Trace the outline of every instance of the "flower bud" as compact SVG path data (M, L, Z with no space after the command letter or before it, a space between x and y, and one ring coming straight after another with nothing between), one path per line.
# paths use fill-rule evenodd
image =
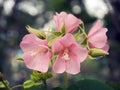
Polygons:
M33 28L29 26L26 27L26 28L29 33L34 34L37 36L41 39L45 39L46 37L45 33L44 32Z
M89 50L89 55L93 57L104 56L104 55L108 55L108 53L103 50L95 48L93 48Z

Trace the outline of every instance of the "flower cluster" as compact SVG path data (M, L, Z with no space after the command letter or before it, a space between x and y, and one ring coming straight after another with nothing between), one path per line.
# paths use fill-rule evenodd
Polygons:
M76 74L80 72L80 63L82 63L85 59L89 58L91 59L95 59L96 57L100 57L104 55L108 55L108 48L106 32L107 32L107 28L103 28L101 20L97 20L97 21L90 30L88 34L85 31L84 25L82 20L77 18L71 14L67 14L66 12L62 12L60 13L56 13L56 15L54 15L54 19L56 26L56 32L55 30L51 31L52 35L51 33L50 39L47 39L47 35L42 31L39 31L32 28L28 26L27 29L30 34L25 35L22 40L20 44L20 46L23 52L23 56L22 57L24 61L26 66L30 69L36 70L45 73L43 72L47 72L49 68L50 62L52 63L52 68L55 73L61 73L66 72L70 74Z

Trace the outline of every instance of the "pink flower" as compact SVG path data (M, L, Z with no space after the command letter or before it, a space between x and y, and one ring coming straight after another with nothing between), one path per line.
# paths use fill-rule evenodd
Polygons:
M36 35L32 34L28 34L27 36L26 34L20 44L20 46L22 49L24 53L23 56L24 61L26 65L29 69L37 70L41 72L47 72L48 69L51 56L51 54L47 45L48 42L46 40L42 40L37 37Z
M88 37L89 47L92 48L96 48L104 50L106 52L108 52L109 47L107 43L107 39L106 32L108 31L107 28L103 28L103 26L102 28L103 24L101 20L98 20L93 26L90 30L89 34L88 32Z
M66 33L70 33L74 32L78 27L80 23L81 25L82 21L71 14L67 14L66 12L61 12L59 15L57 12L55 16L54 14L54 20L56 24L58 30L61 32L63 25L65 25L65 29Z
M53 53L59 52L59 54L54 63L53 67L53 71L57 73L63 73L65 71L68 73L72 74L76 74L80 72L80 63L84 61L86 58L88 54L88 51L80 46L76 43L72 34L69 33L67 34L61 38L58 39L53 42L52 49Z

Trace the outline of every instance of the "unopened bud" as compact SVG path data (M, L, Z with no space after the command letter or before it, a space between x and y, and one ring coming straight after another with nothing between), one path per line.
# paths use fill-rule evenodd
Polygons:
M95 48L93 48L89 50L89 55L93 57L104 56L104 55L108 55L108 53L103 50Z
M40 38L43 39L47 38L46 37L46 36L44 32L33 28L29 26L26 27L26 28L29 33L34 34Z

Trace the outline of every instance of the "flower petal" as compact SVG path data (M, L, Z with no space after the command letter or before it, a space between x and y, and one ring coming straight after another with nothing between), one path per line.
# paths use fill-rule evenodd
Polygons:
M78 63L78 64L82 62L87 58L88 54L88 53L87 49L86 49L82 47L77 44L74 44L70 46L70 55L73 59L74 57L74 61L75 59Z
M101 48L104 47L105 43L106 45L107 40L107 36L106 35L107 29L105 28L103 28L101 29L95 33L95 34L88 38L89 40L88 39L90 46L93 46L97 48Z
M58 30L61 31L62 28L65 23L66 34L67 33L71 33L75 31L77 29L78 25L82 23L82 21L74 16L75 15L69 14L68 14L65 12L61 12L59 15L57 12L55 16L54 14L54 20L56 24Z
M60 54L55 61L53 67L53 71L57 73L63 73L65 71L66 65L65 60L62 59L62 54L64 53L60 53Z
M61 31L61 29L64 23L64 20L67 15L67 13L65 12L61 12L60 14L56 13L57 14L53 16L55 17L53 17L56 24L58 30Z
M23 56L24 61L26 65L29 69L37 70L41 72L47 72L49 66L50 58L50 53L49 52L45 53L36 54L34 57L32 54L34 52L26 52L28 53L24 53Z
M53 53L58 52L64 49L63 45L60 43L60 39L56 39L53 43L52 46L52 51Z
M62 37L57 39L53 42L52 49L53 53L56 52L62 51L64 48L68 47L72 44L76 42L75 41L73 35L69 33L66 34L66 35Z
M68 33L64 36L65 37L60 38L60 42L64 47L68 47L74 43L76 43L74 38L72 34Z
M22 48L23 52L25 52L35 49L33 48L38 48L40 44L41 45L47 46L47 43L49 43L45 40L39 39L36 35L32 34L28 34L24 36L22 42L21 40L20 47Z
M101 49L107 52L108 54L109 46L108 44L104 44L106 45L102 48Z
M88 37L92 36L93 34L94 36L94 32L95 33L102 28L103 24L104 23L100 20L97 20L96 22L90 30L88 34Z
M72 60L66 61L66 72L72 74L76 74L80 72L80 63L79 63L73 58L70 59Z
M66 18L65 19L65 23L66 33L71 33L74 32L78 27L80 23L81 25L82 21L71 14L68 14Z

